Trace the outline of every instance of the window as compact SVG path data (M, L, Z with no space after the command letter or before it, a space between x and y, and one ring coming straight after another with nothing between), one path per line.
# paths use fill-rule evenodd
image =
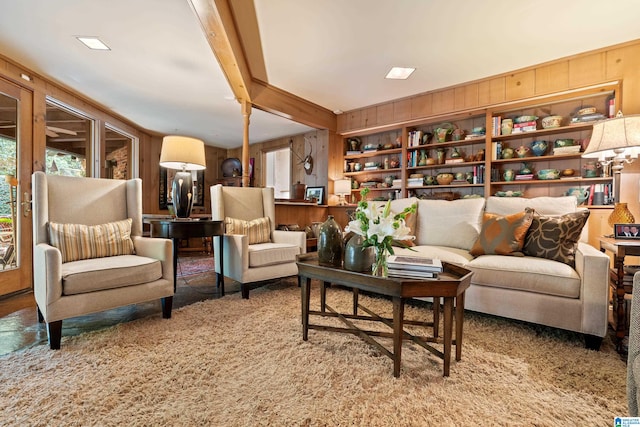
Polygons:
M291 175L291 152L289 147L270 151L265 153L266 163L265 161L266 166L265 170L266 174L266 187L273 187L274 189L275 198L280 199L290 199Z

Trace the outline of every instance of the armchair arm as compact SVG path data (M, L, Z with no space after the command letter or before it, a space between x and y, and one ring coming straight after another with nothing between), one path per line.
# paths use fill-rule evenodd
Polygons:
M638 359L640 352L640 292L634 292L632 296L630 319L628 348L627 369L627 393L629 412L630 416L637 417L639 412L638 409L638 386L640 383L640 379L636 376L638 367L637 363L640 359ZM636 289L640 289L640 272L635 272L633 280L633 285Z
M248 236L236 234L226 234L221 237L214 237L214 248L215 268L216 272L220 272L219 241L217 239L224 238L224 274L237 280L243 276L243 272L249 269L248 242Z
M306 253L306 233L299 231L294 231L274 230L272 233L272 239L274 243L287 243L296 245L300 247L301 251L300 253L302 254Z
M35 245L33 250L34 294L37 303L42 315L46 317L47 306L62 297L62 276L61 272L62 258L60 251L56 248L46 243L40 243Z
M134 236L133 239L134 247L137 255L160 260L162 266L163 278L173 282L174 278L173 265L173 243L171 239L154 238L138 236Z
M584 333L602 337L606 335L608 322L608 301L610 257L587 244L579 241L575 259L575 269L581 279L581 286L580 297L583 301L583 311L582 328Z

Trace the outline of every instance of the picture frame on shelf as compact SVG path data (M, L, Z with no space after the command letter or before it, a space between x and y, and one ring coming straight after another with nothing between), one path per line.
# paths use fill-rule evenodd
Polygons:
M614 224L614 235L615 239L636 239L640 240L640 224Z
M318 205L324 204L325 190L325 186L319 186L315 187L307 187L305 194L305 200L311 201L315 199Z

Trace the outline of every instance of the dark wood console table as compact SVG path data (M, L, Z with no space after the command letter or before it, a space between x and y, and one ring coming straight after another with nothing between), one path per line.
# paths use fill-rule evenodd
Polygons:
M615 332L617 350L621 352L623 339L629 333L626 329L625 312L625 294L630 294L632 291L632 282L625 281L625 276L624 265L626 256L640 256L640 240L632 240L616 239L608 237L600 237L600 250L604 252L608 251L613 254L613 267L610 271L610 285L612 292L612 316L609 317L609 322Z
M177 285L177 270L178 248L180 239L187 239L197 237L206 237L223 236L225 230L224 221L203 220L157 219L145 219L145 222L150 225L150 237L169 238L173 240L173 257L174 279L174 292ZM216 283L222 296L224 296L224 274L223 263L224 253L223 246L224 239L220 237L219 242L220 266L220 272L216 274Z

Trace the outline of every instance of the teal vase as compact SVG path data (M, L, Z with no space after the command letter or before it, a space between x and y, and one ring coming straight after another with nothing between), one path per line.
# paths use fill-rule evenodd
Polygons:
M342 265L343 251L343 244L342 231L340 227L334 219L332 215L329 215L327 220L319 227L318 246L318 261L320 264L339 267Z

